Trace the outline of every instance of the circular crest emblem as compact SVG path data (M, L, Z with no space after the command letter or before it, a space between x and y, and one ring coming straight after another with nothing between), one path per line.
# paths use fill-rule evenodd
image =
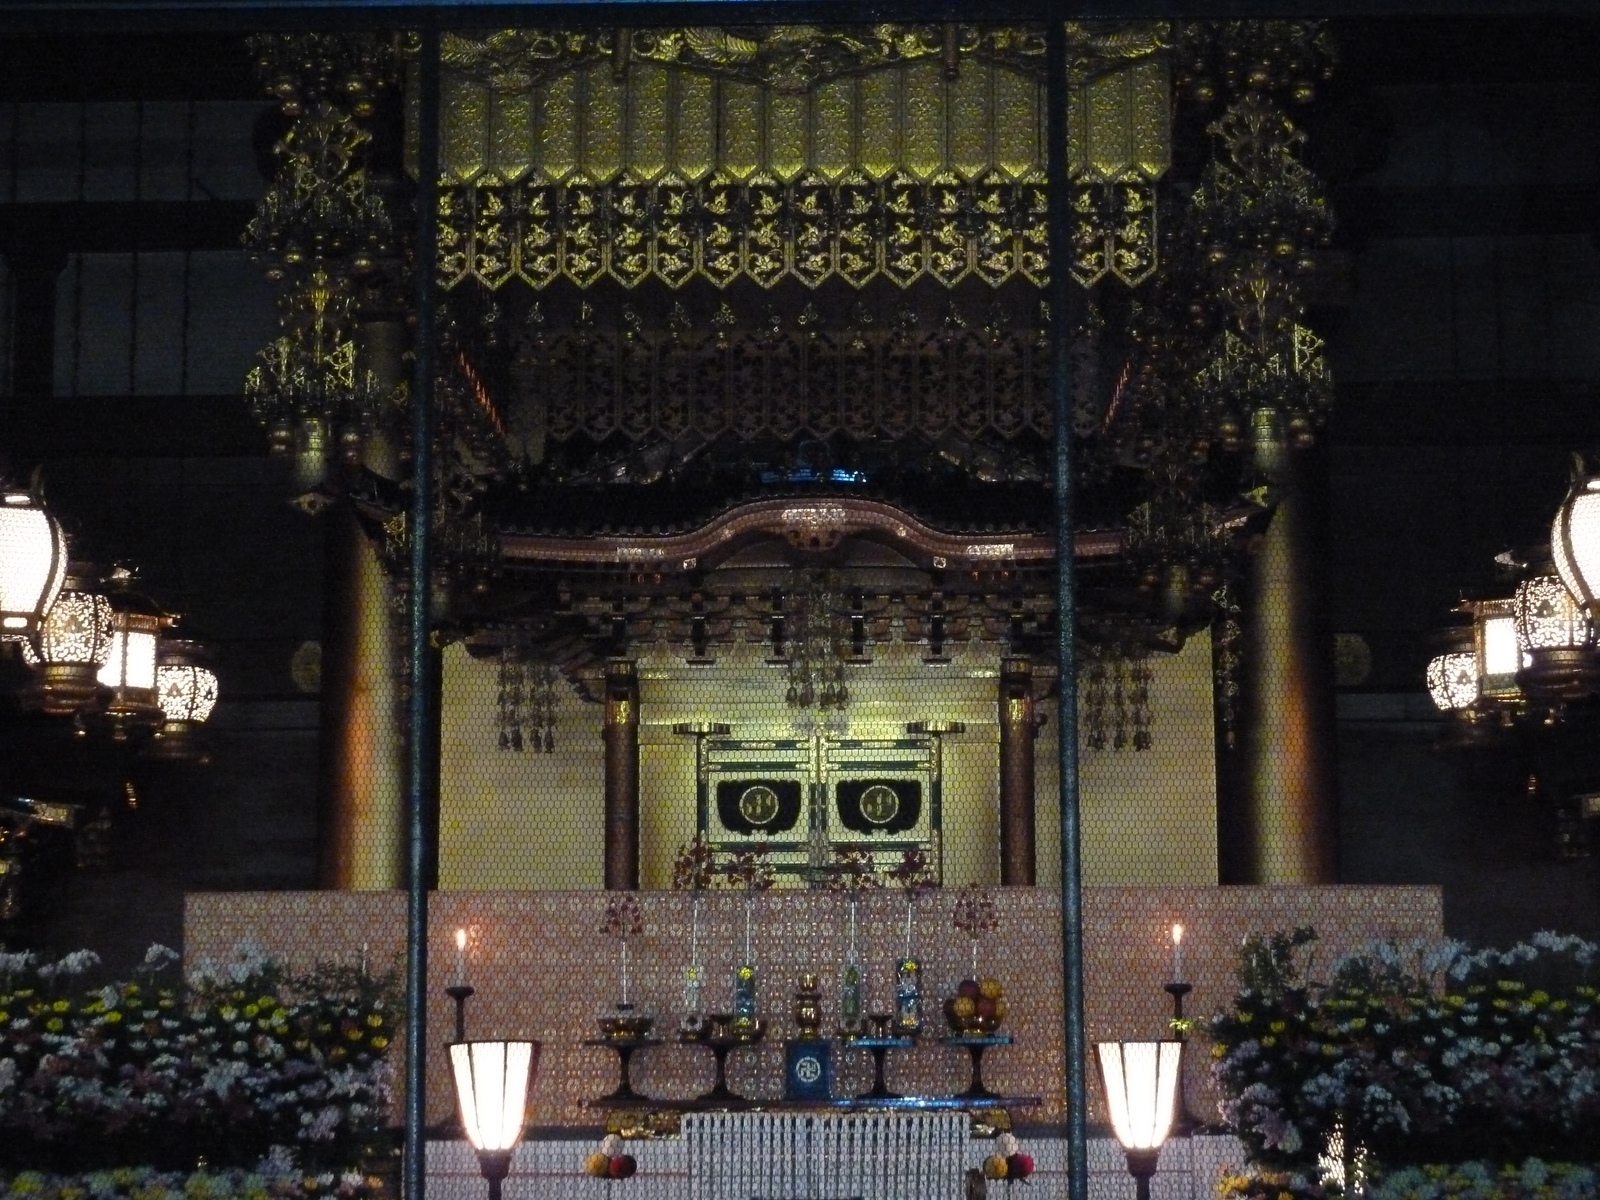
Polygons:
M878 783L868 788L862 793L860 801L860 810L863 817L873 825L884 825L894 820L900 809L900 798L893 788Z
M757 784L746 789L740 796L738 802L738 810L743 817L753 825L760 826L768 824L777 817L779 810L779 799L774 790L764 785Z

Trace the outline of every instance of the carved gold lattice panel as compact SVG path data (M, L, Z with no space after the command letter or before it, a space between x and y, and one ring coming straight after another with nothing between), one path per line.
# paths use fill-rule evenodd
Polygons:
M921 323L908 306L880 321L861 306L844 326L823 327L814 311L791 325L774 318L758 328L735 329L730 314L714 316L711 330L691 330L677 313L664 328L646 328L629 309L616 329L598 329L584 317L571 331L529 333L519 344L514 371L518 404L556 442L582 436L598 441L620 432L632 441L694 434L710 439L727 432L743 440L833 435L902 437L915 428L932 437L948 434L963 439L1012 438L1031 431L1047 437L1052 432L1045 331L1014 328L1001 312L979 319L950 308L936 327Z
M907 27L881 25L743 33L716 29L568 32L527 30L446 38L442 181L449 196L440 233L445 287L471 279L493 288L514 278L540 288L561 277L584 286L605 277L631 287L655 277L676 288L698 275L721 287L746 278L766 288L790 278L813 288L835 275L859 287L882 273L903 287L927 275L950 287L974 272L987 283L1046 280L1043 47L1040 31L987 26ZM1153 185L1170 159L1170 87L1163 25L1143 22L1132 39L1071 26L1074 51L1069 117L1071 177L1095 195L1081 207L1073 277L1086 285L1109 275L1131 284L1146 277L1155 260Z

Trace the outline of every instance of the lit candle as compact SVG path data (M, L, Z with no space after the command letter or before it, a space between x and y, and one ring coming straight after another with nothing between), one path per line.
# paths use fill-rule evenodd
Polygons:
M1173 954L1172 963L1172 982L1183 982L1183 947L1182 943L1184 928L1181 924L1174 924L1171 931L1172 949Z
M466 986L466 961L467 931L463 928L458 928L455 935L456 954L455 961L455 986L460 987Z

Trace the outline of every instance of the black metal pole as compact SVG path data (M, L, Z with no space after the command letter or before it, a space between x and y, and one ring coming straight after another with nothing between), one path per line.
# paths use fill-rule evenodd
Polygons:
M1051 379L1055 440L1054 488L1056 532L1059 711L1058 718L1064 1040L1067 1115L1066 1162L1068 1200L1087 1200L1086 1051L1083 984L1082 906L1075 623L1074 490L1070 356L1072 294L1068 111L1069 97L1065 25L1058 11L1048 26L1047 105L1047 170L1049 233Z
M408 743L407 748L407 818L408 852L406 1082L403 1200L424 1200L426 1181L426 1021L428 949L428 904L435 836L437 692L432 681L434 657L430 643L430 552L432 504L432 459L435 337L434 298L439 148L439 35L431 22L421 30L420 91L416 203L414 375L412 385L412 490L410 514Z

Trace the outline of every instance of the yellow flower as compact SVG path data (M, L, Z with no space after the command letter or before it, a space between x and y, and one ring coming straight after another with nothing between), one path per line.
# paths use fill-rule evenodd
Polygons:
M60 1017L52 1017L44 1024L48 1032L60 1032L64 1027L64 1023Z
M1269 1036L1265 1036L1261 1038L1261 1045L1264 1047L1271 1047L1275 1045L1277 1040L1275 1037Z
M1225 1057L1227 1052L1226 1047L1219 1043L1212 1045L1211 1050L1212 1057L1219 1058Z
M1237 1019L1242 1023L1249 1023L1253 1018L1253 1013L1244 1010L1240 1010L1236 1014Z
M1269 1028L1273 1033L1282 1033L1286 1028L1286 1022L1279 1020L1270 1023Z
M368 1026L376 1028L382 1026L383 1022L382 1016L373 1012L366 1017L366 1022Z
M371 1040L372 1048L381 1050L389 1044L389 1040L385 1037L381 1035L376 1035Z
M105 1020L109 1023L119 1023L122 1019L122 1013L117 1010L112 1010L106 1013Z
M71 1004L68 1000L62 999L54 1002L55 1003L51 1006L55 1012L68 1012Z

